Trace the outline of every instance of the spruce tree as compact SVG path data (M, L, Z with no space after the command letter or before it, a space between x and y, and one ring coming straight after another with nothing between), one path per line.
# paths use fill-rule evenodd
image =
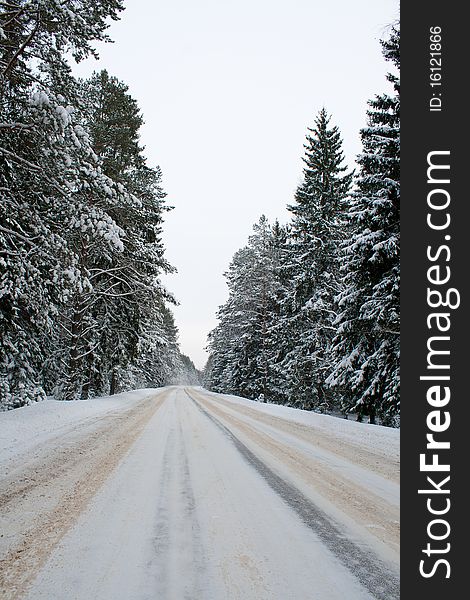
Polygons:
M336 265L337 249L340 241L344 200L350 188L353 174L346 174L340 132L336 126L330 126L330 118L325 109L321 109L316 119L314 128L309 129L305 146L303 180L295 193L295 203L288 207L293 214L290 243L285 251L284 276L288 283L282 303L281 319L283 324L284 354L281 367L287 379L287 394L292 405L308 409L323 407L330 401L325 381L330 363L330 348L333 331L334 309L334 297L339 287Z
M353 234L345 243L342 264L344 288L338 298L340 312L337 321L338 332L334 341L334 354L336 361L328 382L343 396L344 409L368 416L373 423L377 414L385 424L397 423L399 415L399 293L400 273L399 255L400 147L400 85L397 75L389 74L387 78L393 86L394 93L377 96L369 102L368 125L361 132L363 151L358 158L360 168L350 210L350 224ZM384 57L398 69L400 65L399 30L394 28L389 39L382 43Z

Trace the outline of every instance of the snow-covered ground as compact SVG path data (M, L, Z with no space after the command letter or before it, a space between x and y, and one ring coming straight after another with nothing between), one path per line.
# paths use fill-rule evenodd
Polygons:
M155 394L156 390L144 389L114 395L108 397L96 398L91 401L63 402L48 400L14 410L0 413L0 469L4 468L9 459L17 459L20 455L29 454L34 446L47 443L52 438L56 436L63 436L65 431L68 431L88 421L92 422L114 411L122 411L139 401Z
M357 600L398 598L398 458L399 436L397 431L211 393L199 388L174 387L157 390L142 390L105 399L73 403L48 402L0 415L1 449L0 511L2 535L0 544L0 597L34 600L144 600L148 598L204 600Z
M373 450L384 451L388 454L393 453L394 458L399 459L399 429L367 424L336 417L274 404L264 403L230 395L215 394L205 390L206 394L225 399L237 404L246 406L271 415L287 420L313 427L323 432L327 435L332 434L336 439L340 438L346 441L359 443L363 447L367 447Z

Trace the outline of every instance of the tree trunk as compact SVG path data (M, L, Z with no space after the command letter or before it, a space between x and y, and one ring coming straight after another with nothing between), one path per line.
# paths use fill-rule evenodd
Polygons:
M82 399L89 399L90 395L91 384L93 375L93 354L91 351L87 356L86 362L87 366L86 371L87 369L87 376L82 386L82 391L81 395Z
M114 395L116 393L117 389L117 377L116 370L114 367L111 372L110 391L110 395Z
M77 302L72 316L70 345L68 372L68 379L64 394L65 400L72 400L76 399L79 388L79 384L81 380L80 366L81 362L80 355L80 349L82 325L83 309L81 302Z

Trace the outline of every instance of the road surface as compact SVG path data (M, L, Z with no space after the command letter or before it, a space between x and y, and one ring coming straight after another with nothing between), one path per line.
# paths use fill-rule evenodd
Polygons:
M334 427L326 429L267 412L264 404L243 403L194 387L171 387L149 392L138 400L61 424L43 443L27 448L24 453L7 458L0 485L0 597L6 599L51 600L291 600L390 600L399 599L399 497L397 454L361 441L361 436L334 435ZM371 426L353 424L353 433L369 430ZM342 427L343 420L319 416Z

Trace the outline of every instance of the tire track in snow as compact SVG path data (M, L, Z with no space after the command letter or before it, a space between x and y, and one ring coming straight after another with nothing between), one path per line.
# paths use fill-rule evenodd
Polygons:
M230 429L233 425L235 430L250 439L257 447L269 454L268 463L273 459L287 468L288 476L294 474L305 482L314 495L310 500L318 504L315 497L319 495L331 505L339 509L347 518L358 525L364 523L363 529L366 536L373 536L384 546L383 550L389 555L389 559L398 562L399 539L400 534L398 498L391 502L383 492L378 496L374 492L374 485L351 474L348 463L344 463L339 469L334 467L337 459L333 458L333 465L328 457L326 461L301 449L294 446L297 438L291 435L285 440L283 430L270 427L250 416L242 416L239 412L230 410L225 405L221 406L204 395L193 392L194 396L210 412L219 417ZM392 483L390 487L385 486L385 490L396 494L396 484ZM332 452L331 457L340 457ZM375 475L379 480L382 476ZM327 514L328 509L322 508ZM353 460L350 465L355 465Z
M156 574L157 597L166 598L178 598L182 600L192 600L203 597L203 581L205 574L204 554L196 511L196 504L192 486L185 442L181 422L181 418L177 416L177 407L173 404L177 425L169 430L162 462L162 470L154 540L155 558L149 566Z
M299 517L320 539L325 545L371 594L375 600L398 600L400 596L399 587L399 578L389 568L367 551L347 538L341 531L339 527L311 502L302 492L275 473L267 464L262 461L220 421L206 410L201 404L186 391L187 395L200 411L218 427L232 442L243 457L263 478L267 483Z
M216 399L217 403L236 413L247 416L276 429L293 435L328 452L332 452L348 461L354 455L355 462L384 477L399 484L400 479L399 470L399 456L392 457L386 452L382 453L377 449L372 452L362 445L351 440L342 439L340 445L334 443L328 433L315 426L305 424L298 421L293 421L258 410L245 405L229 401L220 394L204 391L208 401Z

